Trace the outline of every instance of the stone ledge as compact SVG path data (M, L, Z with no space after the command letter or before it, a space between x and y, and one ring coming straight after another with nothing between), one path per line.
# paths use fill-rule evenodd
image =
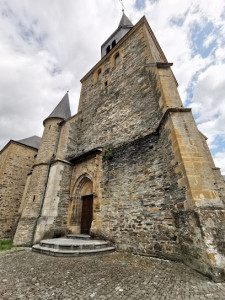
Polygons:
M89 156L95 155L100 153L102 152L102 148L98 147L100 148L95 148L91 150L81 154L74 157L70 157L69 160L70 163L73 164L78 163L76 162L81 161L85 159Z
M185 108L181 107L183 108L175 107L171 107L167 109L160 120L158 125L155 130L156 131L158 131L163 123L166 119L171 111L173 113L182 112L191 112L192 109L190 108Z
M149 67L156 67L162 69L160 68L166 69L171 67L172 65L173 67L173 63L161 62L157 62L155 63L148 63L144 66Z

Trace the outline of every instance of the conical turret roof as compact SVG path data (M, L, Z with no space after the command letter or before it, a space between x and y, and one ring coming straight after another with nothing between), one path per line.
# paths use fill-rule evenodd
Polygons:
M69 101L68 92L67 92L59 103L52 112L45 120L49 118L57 118L66 119L71 117L71 113Z
M118 28L125 27L133 27L133 25L131 21L129 19L125 14L123 11L123 14L119 24Z

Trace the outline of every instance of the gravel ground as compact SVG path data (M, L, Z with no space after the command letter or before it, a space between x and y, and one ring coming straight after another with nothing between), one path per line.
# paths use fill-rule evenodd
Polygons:
M169 299L173 300L194 299L225 299L225 283L214 283L209 279L194 271L180 263L173 262L128 254L120 253L103 254L99 255L69 258L47 256L31 252L31 249L20 251L14 250L0 253L0 300L29 299L65 299L63 300L86 299L110 299L143 300L147 299L164 300Z

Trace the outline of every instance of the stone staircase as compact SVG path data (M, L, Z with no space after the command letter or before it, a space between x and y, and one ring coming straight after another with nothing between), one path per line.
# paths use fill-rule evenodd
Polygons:
M76 235L70 234L63 238L57 238L51 239L41 240L39 244L33 246L32 251L44 254L55 256L64 256L71 257L83 255L99 254L114 251L115 247L111 246L110 242L102 240L93 239L88 235L80 234Z

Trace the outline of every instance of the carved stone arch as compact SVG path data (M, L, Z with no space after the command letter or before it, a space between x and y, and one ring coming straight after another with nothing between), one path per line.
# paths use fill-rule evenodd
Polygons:
M72 201L70 204L69 212L68 217L68 223L69 229L70 229L75 233L80 233L81 220L82 208L82 198L89 195L93 195L93 182L92 178L89 174L85 173L78 177L78 178L75 183L72 191L73 191Z
M93 182L92 177L87 173L85 173L78 177L78 178L75 183L73 190L73 197L88 195L88 193L91 194L93 193ZM88 189L88 185L89 187L89 192Z

